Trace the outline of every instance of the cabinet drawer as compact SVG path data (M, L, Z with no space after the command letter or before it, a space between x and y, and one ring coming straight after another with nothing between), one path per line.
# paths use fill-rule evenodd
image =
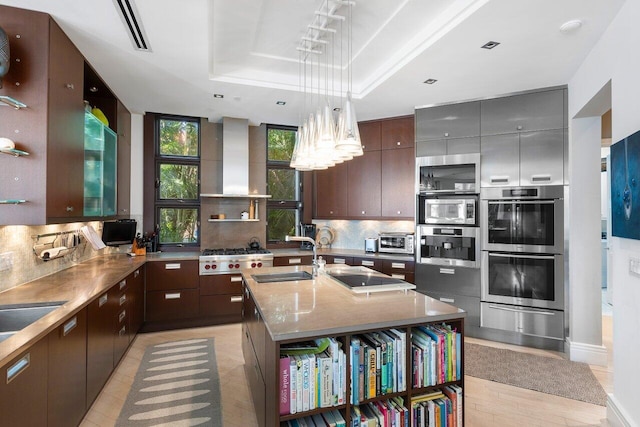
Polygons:
M353 260L353 266L364 266L372 269L381 272L383 268L383 260L379 259L366 258L362 258L354 257Z
M198 316L199 296L197 289L178 289L176 290L147 292L146 309L146 321L153 321L170 320L179 319L192 318Z
M427 290L426 295L445 303L449 304L467 311L467 316L465 320L465 330L467 334L472 333L480 327L480 298L475 297L463 296L450 293L432 292Z
M198 282L199 274L197 261L187 260L189 261L169 261L165 262L155 261L147 264L146 286L148 290L194 289L198 287Z
M480 269L476 268L460 267L446 267L435 265L416 264L416 289L423 293L438 292L475 297L480 297L481 288L481 280Z
M313 260L312 255L304 255L302 256L290 256L274 257L273 264L275 266L303 265L311 265Z
M325 259L327 264L336 264L349 265L353 265L353 259L354 258L350 257L331 255L322 255L323 259Z
M544 309L533 309L535 308L481 302L481 326L496 329L518 332L527 335L553 339L564 340L564 312Z
M415 266L415 261L395 260L383 260L383 270L386 274L390 274L396 272L414 272Z
M200 282L200 295L214 295L233 294L240 295L242 292L242 274L226 274L224 275L218 275L200 276L199 280Z
M211 317L220 316L232 316L237 317L238 322L241 319L243 298L240 290L240 293L233 295L212 295L200 296L199 307L199 315Z

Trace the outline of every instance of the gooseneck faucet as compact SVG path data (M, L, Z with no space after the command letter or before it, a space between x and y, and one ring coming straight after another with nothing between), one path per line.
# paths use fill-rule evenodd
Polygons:
M309 237L303 236L297 236L285 235L285 241L301 241L308 242L312 244L313 255L312 274L313 277L317 277L318 270L317 255L316 243L314 239Z

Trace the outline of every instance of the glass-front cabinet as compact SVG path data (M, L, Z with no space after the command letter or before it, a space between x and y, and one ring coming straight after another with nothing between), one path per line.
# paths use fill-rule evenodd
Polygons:
M106 126L92 114L86 111L85 115L84 158L84 216L111 216L116 214L117 186L117 134Z

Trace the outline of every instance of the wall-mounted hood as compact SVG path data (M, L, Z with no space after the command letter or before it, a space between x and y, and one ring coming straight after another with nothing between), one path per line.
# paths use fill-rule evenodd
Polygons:
M222 193L208 194L201 194L201 197L211 197L270 198L270 195L249 193L249 130L248 119L242 119L223 117L223 144L222 167L223 171L222 175Z

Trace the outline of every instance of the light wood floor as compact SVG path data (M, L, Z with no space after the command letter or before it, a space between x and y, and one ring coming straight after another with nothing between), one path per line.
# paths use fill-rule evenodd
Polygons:
M248 427L257 426L254 411L243 369L243 359L241 347L241 328L239 324L179 330L138 335L134 342L82 422L81 427L101 427L114 426L133 380L146 346L174 340L211 336L215 337L215 350L220 379L224 427ZM465 381L466 427L485 426L608 426L605 407L585 403L466 376ZM603 316L603 343L609 350L609 367L591 367L594 373L607 392L612 392L613 377L611 347L612 321L611 316ZM503 344L468 338L472 342L560 358L564 356L559 353Z

